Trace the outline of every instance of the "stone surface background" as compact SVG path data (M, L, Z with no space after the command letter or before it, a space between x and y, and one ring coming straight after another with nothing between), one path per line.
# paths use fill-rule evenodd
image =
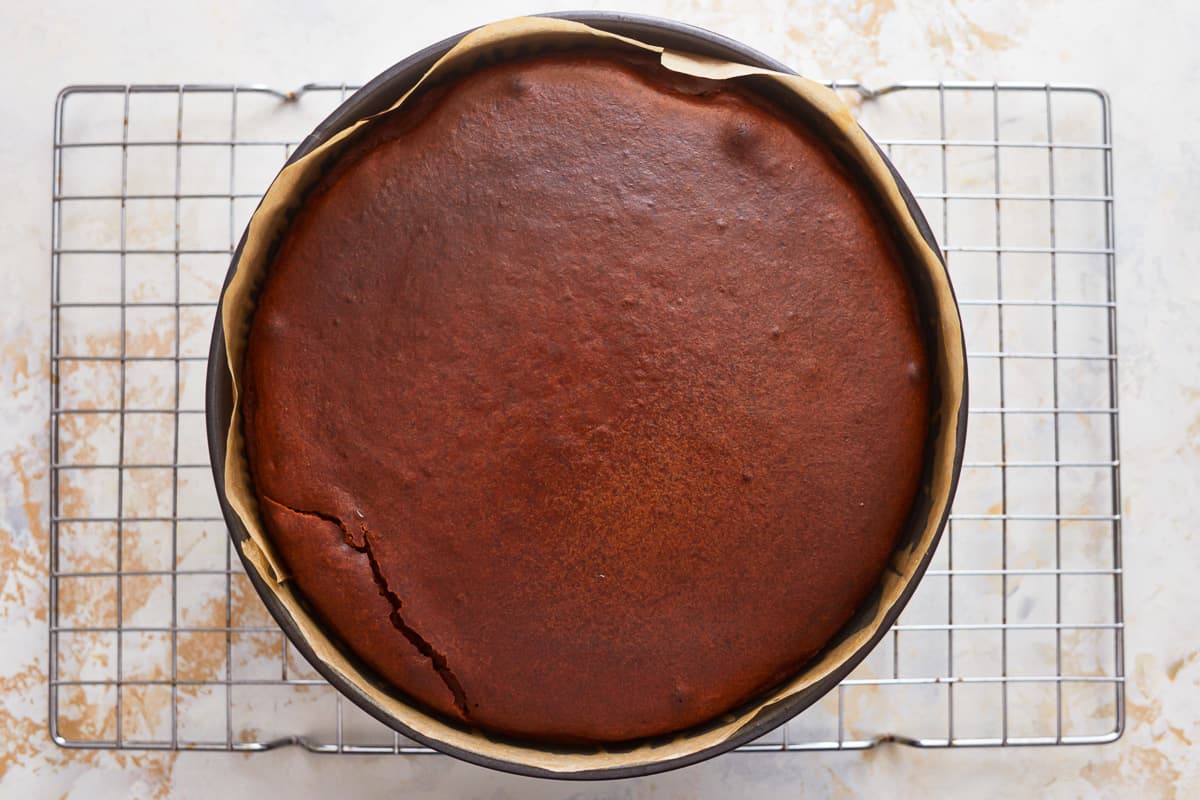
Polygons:
M863 753L726 756L699 766L644 780L585 785L534 781L496 774L443 758L332 758L288 750L256 755L133 753L59 750L48 739L46 720L47 425L50 153L53 96L66 83L249 81L290 88L311 80L362 81L422 45L481 22L533 11L595 6L590 3L359 3L352 6L314 1L244 3L228 0L179 9L146 2L9 4L0 11L0 62L7 77L7 131L0 143L0 254L5 290L0 293L0 459L0 558L5 567L0 583L0 795L18 797L255 797L276 791L294 796L644 797L1013 795L1189 797L1199 785L1200 668L1195 567L1200 551L1191 524L1200 506L1200 343L1195 324L1200 282L1190 262L1200 240L1200 223L1181 195L1200 182L1200 150L1193 140L1200 114L1193 83L1200 75L1200 14L1190 2L936 2L837 0L830 2L615 2L607 7L677 18L741 39L815 77L858 77L870 85L905 79L1049 80L1095 84L1111 92L1114 110L1127 628L1128 728L1119 743L1101 747L919 751L891 746ZM158 347L150 330L145 349Z

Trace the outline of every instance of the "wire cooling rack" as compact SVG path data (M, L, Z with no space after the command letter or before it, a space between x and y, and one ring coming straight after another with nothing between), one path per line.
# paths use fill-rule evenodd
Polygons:
M212 487L204 436L203 397L205 363L216 297L234 244L265 187L297 141L355 87L315 84L287 93L256 85L71 86L60 94L55 109L51 319L50 726L54 741L67 747L259 750L294 744L319 752L430 753L385 728L342 699L294 651L266 613L233 555ZM743 751L862 749L888 740L920 746L1100 743L1118 738L1124 725L1123 614L1117 421L1112 162L1108 99L1094 88L1044 84L904 83L873 91L850 81L835 85L904 174L944 246L962 310L969 354L971 409L966 457L949 527L929 571L898 623L862 665L817 705Z

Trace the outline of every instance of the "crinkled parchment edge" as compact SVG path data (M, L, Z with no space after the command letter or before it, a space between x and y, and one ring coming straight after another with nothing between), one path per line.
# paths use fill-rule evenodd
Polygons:
M357 122L283 169L271 185L249 223L237 268L224 294L221 312L234 399L225 462L225 495L251 538L241 544L244 555L292 618L316 656L394 718L432 740L482 756L560 774L635 766L645 767L715 747L734 736L766 709L824 682L878 632L936 541L953 490L965 376L961 326L949 280L938 254L928 245L884 159L833 91L804 78L668 50L564 20L548 18L520 18L483 27L466 35L428 70L416 85L385 111ZM244 451L239 397L240 373L255 298L272 253L308 189L318 180L328 159L335 158L370 121L398 110L418 87L481 64L531 52L592 46L656 53L665 68L705 79L767 81L795 96L798 108L841 139L833 142L842 158L849 158L873 180L886 208L882 210L926 270L939 315L939 349L934 353L940 386L939 408L934 411L933 462L923 531L897 552L882 581L873 617L822 653L791 680L754 704L703 728L616 752L601 748L586 752L565 752L528 743L498 741L445 723L377 687L330 639L295 596L262 528Z

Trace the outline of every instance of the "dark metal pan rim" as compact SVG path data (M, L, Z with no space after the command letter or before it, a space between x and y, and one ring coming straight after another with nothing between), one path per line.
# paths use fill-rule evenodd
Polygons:
M206 424L210 455L218 498L235 548L256 591L291 642L332 686L378 721L423 745L474 764L524 776L584 780L631 778L653 774L701 762L750 742L788 721L823 696L856 667L886 633L915 590L930 561L945 524L949 505L938 524L937 530L914 575L884 619L875 635L825 678L791 698L764 709L733 736L724 741L669 760L571 772L563 772L523 762L502 759L447 744L402 723L376 704L366 693L317 658L288 611L265 584L243 553L242 544L248 537L224 492L224 471L227 437L231 414L231 391L221 318L221 304L218 305L209 355L206 388ZM636 14L594 11L553 13L544 15L578 21L600 29L665 46L787 73L794 71L766 55L719 34L679 22ZM311 132L293 152L287 163L304 156L348 124L386 108L469 30L424 48L386 70L348 98ZM889 161L884 157L924 238L938 252L934 237L914 198ZM965 374L950 496L953 494L962 460L965 435L966 389ZM240 261L243 239L233 255L221 293L222 297ZM518 742L525 747L538 746L528 742Z

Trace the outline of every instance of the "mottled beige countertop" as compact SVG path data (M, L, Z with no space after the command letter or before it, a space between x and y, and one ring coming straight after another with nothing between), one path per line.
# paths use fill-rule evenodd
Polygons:
M1192 797L1200 791L1200 643L1200 583L1195 577L1200 551L1192 526L1200 511L1200 282L1193 264L1200 247L1200 220L1182 194L1200 184L1200 105L1195 101L1200 69L1200 9L1185 0L1133 3L1062 0L998 2L879 0L614 3L604 6L679 19L738 38L814 77L858 78L872 86L908 79L1051 81L1089 84L1108 90L1113 102L1125 583L1127 726L1119 742L1101 746L917 750L889 744L862 753L732 754L684 770L640 780L578 785L505 776L443 757L318 756L293 748L258 754L122 752L60 749L50 739L47 726L49 269L52 112L56 91L71 83L257 82L287 88L315 80L362 82L405 55L431 42L479 23L535 11L592 6L587 3L346 3L310 1L246 3L218 0L183 9L145 2L89 4L9 4L0 15L0 60L6 81L6 134L0 142L0 250L6 284L0 295L0 381L4 423L0 428L0 553L5 567L0 600L0 797L482 797L1011 796ZM157 348L152 330L143 346Z

